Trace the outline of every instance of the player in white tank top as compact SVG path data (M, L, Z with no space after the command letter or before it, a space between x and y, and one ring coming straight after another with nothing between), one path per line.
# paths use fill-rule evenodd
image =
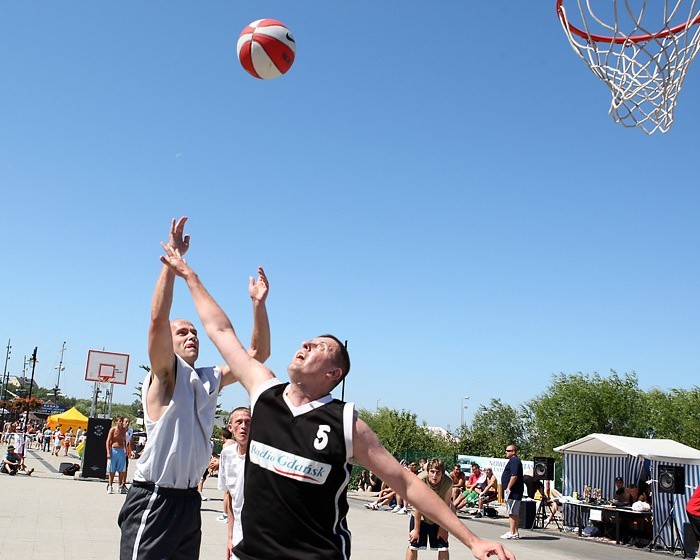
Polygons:
M201 496L196 490L196 485L209 460L211 436L217 399L220 389L236 380L227 366L203 368L194 368L200 350L197 332L192 323L183 319L170 320L175 274L164 265L157 280L152 301L148 343L151 369L143 386L143 405L148 441L137 466L137 471L118 520L121 529L120 560L135 560L148 557L198 559L201 536ZM269 326L265 304L269 285L261 267L257 279L250 278L249 290L254 312L254 324L249 357L264 361L270 354ZM182 236L186 217L171 224L169 243L181 256L189 248L189 236Z

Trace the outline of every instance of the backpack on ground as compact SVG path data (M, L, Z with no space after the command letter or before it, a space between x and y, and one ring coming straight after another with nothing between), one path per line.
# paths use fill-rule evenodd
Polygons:
M63 468L61 471L62 474L68 476L74 476L80 469L80 465L76 463L73 463Z

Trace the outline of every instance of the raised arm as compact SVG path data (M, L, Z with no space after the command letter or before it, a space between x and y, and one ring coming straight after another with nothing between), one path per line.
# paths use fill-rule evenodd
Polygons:
M353 431L353 442L354 458L360 463L373 470L401 496L419 510L470 548L475 558L485 560L492 555L497 555L500 560L514 560L515 556L500 544L481 539L469 530L451 510L449 506L443 501L423 482L417 477L403 468L381 444L376 436L365 422L357 418Z
M252 299L254 323L250 347L248 351L249 355L254 358L263 363L269 358L271 350L271 342L269 321L266 306L266 300L269 290L269 282L262 267L258 267L258 278L249 277L249 294Z
M148 342L148 347L152 378L166 383L173 376L175 364L172 334L170 324L170 312L172 304L175 274L168 266L164 265L161 270L157 280L152 300ZM182 217L177 222L173 219L171 225L168 244L183 255L189 247L189 235L183 236L183 232L187 217Z
M151 318L148 337L148 347L151 377L147 396L147 414L152 420L157 421L163 413L171 398L174 390L175 354L169 316L173 299L173 292L175 275L169 267L163 265L157 280L151 304ZM187 218L183 217L178 220L172 220L169 236L169 246L176 248L181 256L189 247L189 235L183 236L184 226Z
M192 296L195 307L207 334L219 351L231 371L226 382L239 381L250 394L254 392L258 385L275 376L272 372L258 361L250 356L239 340L229 319L218 304L208 292L197 275L187 264L178 250L169 245L162 244L166 255L160 258L170 271L185 280Z
M253 306L253 315L254 321L251 342L248 352L250 356L263 363L269 358L270 352L270 327L265 303L267 295L269 291L269 283L262 267L258 267L258 276L257 280L252 277L249 278L249 294L251 298ZM231 372L231 368L227 365L220 366L222 373L221 388L238 380Z

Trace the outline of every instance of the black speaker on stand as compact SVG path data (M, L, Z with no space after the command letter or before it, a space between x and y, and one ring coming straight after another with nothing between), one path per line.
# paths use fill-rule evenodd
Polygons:
M649 546L649 550L655 550L658 541L661 541L664 549L673 553L677 550L684 551L684 543L683 538L674 514L675 505L674 501L673 494L685 494L685 467L672 465L658 465L657 470L658 492L668 494L668 500L669 512L665 519L659 528L654 538ZM670 544L666 542L663 536L664 528L669 525L671 533L671 539Z
M112 425L112 419L89 418L86 433L86 437L81 472L82 478L94 478L105 479L107 466L106 447L107 437Z
M658 491L661 493L680 494L685 494L685 466L671 465L659 465L657 473L658 487Z
M553 513L548 497L545 493L545 484L541 481L549 481L554 479L555 473L554 465L556 464L552 457L533 457L533 478L535 481L535 487L540 486L540 492L542 496L537 509L535 519L534 528L544 528L547 524L547 520L551 515L561 533L563 530ZM534 499L534 495L529 497Z
M555 475L554 470L554 466L555 460L551 457L533 457L533 478L541 480L553 480Z

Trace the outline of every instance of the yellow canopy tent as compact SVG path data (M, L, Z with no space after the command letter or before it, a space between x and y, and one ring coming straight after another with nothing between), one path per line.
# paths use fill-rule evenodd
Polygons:
M79 428L86 429L88 424L88 418L81 413L81 412L74 407L62 413L49 416L47 422L50 428L53 429L58 425L60 426L63 433L72 427L74 432Z

